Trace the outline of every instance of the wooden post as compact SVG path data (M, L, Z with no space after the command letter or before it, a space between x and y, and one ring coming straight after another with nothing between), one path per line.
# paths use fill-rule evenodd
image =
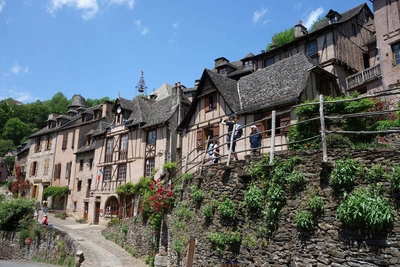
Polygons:
M229 166L230 164L230 162L232 150L234 139L235 134L236 130L237 124L235 124L232 131L230 141L230 147L228 155L228 158L226 166Z
M323 162L327 162L327 148L326 144L325 127L324 119L323 102L323 96L321 93L320 98L320 114L321 132L322 147L323 153Z
M195 237L193 236L191 236L189 242L188 259L187 263L187 267L192 267L193 265L194 258L195 242Z
M274 110L272 111L271 126L271 142L270 159L270 163L272 163L274 159L275 143L275 137L276 119L276 111Z
M208 136L206 146L204 152L204 157L203 155L200 169L200 176L202 173L204 161L208 153L207 152L209 144L210 136Z

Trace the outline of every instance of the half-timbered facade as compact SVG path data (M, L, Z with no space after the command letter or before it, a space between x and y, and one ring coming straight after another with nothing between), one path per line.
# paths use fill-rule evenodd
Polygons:
M303 53L299 53L263 69L259 70L236 81L207 69L204 71L188 114L184 118L178 128L182 136L183 155L187 154L189 163L204 152L207 139L220 141L222 155L228 155L228 150L224 138L219 138L227 133L227 126L220 123L234 112L239 118L239 122L242 126L256 124L260 131L264 132L263 146L269 146L271 142L271 137L267 130L271 128L271 120L261 120L269 116L273 110L281 113L276 119L276 126L288 126L290 122L296 119L294 112L290 110L291 106L304 101L314 99L320 94L335 96L341 94L335 77L313 62L314 61ZM287 143L288 127L278 131L274 140L276 145L283 145ZM236 152L250 149L248 139L237 140ZM244 136L248 136L250 132L250 126L244 129ZM243 158L250 151L239 153L239 158ZM195 163L200 162L203 158L199 157ZM287 149L284 145L278 149Z
M294 26L295 38L293 41L281 46L276 47L273 40L269 51L262 50L260 54L254 55L250 53L245 57L239 61L231 62L223 57L216 59L213 71L230 78L237 80L255 71L269 66L296 54L302 52L309 56L316 63L332 74L336 76L339 85L342 92L347 92L349 87L353 87L353 84L348 85L347 77L376 65L376 61L377 52L375 48L370 48L368 45L374 37L375 30L374 23L374 16L367 4L362 4L341 14L331 9L326 16L326 20L322 21L310 32L303 26L301 21ZM373 79L378 79L379 75L374 75ZM372 84L371 88L375 88L377 84ZM363 88L366 92L370 88Z
M182 117L184 110L188 108L189 102L182 92L181 86L177 85L171 89L171 93L163 97L159 96L152 99L139 96L131 100L120 97L116 99L113 109L116 118L111 125L93 134L96 140L94 162L97 179L92 182L91 189L93 193L93 201L89 202L89 209L100 211L89 214L89 221L96 223L104 224L109 218L120 216L135 216L138 211L139 196L120 196L116 194L116 188L129 182L137 183L141 177L147 177L151 176L158 180L163 174L162 167L166 161L175 161L180 155L178 135L174 131Z

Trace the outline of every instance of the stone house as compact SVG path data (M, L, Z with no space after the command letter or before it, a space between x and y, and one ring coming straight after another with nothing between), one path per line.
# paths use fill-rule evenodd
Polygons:
M179 135L174 132L190 103L188 99L182 92L183 86L178 83L173 87L165 86L159 90L171 89L171 93L153 93L149 98L138 96L131 100L120 97L116 99L112 109L115 115L114 122L91 133L95 141L94 164L95 168L93 174L98 178L90 184L93 195L89 200L89 211L88 220L96 224L105 224L109 218L126 216L131 217L136 215L138 211L139 197L131 195L122 197L116 194L116 189L120 186L130 182L137 183L141 177L147 177L151 176L155 179L163 178L164 173L162 169L164 163L181 159L181 147Z
M239 61L233 62L229 62L226 58L222 57L215 60L215 65L213 71L232 79L236 80L253 72L266 67L301 52L305 53L316 63L329 72L337 77L338 83L341 90L345 94L348 90L348 84L347 77L370 67L375 66L376 54L376 50L368 45L374 37L375 28L374 25L374 16L366 3L358 6L340 14L336 11L330 10L326 16L326 19L317 24L311 33L303 26L301 20L294 28L295 37L293 41L278 47L276 47L273 40L269 51L262 50L260 54L255 55L251 53ZM363 91L371 90L369 88L364 88ZM376 75L372 78L377 79L379 75ZM376 87L375 83L372 87Z
M216 140L227 133L227 127L220 123L234 112L239 118L239 123L244 127L244 136L248 136L250 132L250 125L254 123L263 134L263 146L269 146L272 140L270 131L272 124L272 119L263 119L269 116L273 110L281 114L276 117L275 126L284 127L277 131L274 141L276 145L281 145L279 149L285 149L287 141L288 126L296 117L291 107L307 100L315 99L320 94L335 96L340 95L340 90L336 81L336 77L315 63L311 58L300 52L265 68L256 71L236 81L213 71L205 69L200 81L193 101L189 111L180 124L177 131L182 135L182 155L188 154L188 161L198 163L202 159L197 157L204 151L207 139ZM248 139L237 140L236 152L250 149ZM220 139L221 155L228 155L226 146L221 145L226 142L224 138ZM239 154L239 158L250 153L248 151ZM197 149L197 153L190 152Z
M112 103L107 101L99 105L87 108L85 99L80 95L73 95L71 104L68 108L68 117L72 118L70 123L58 131L58 142L56 143L54 161L54 175L51 186L68 186L70 195L53 199L51 204L54 209L61 210L66 210L69 214L73 214L80 218L85 218L88 210L85 206L88 205L83 200L89 192L90 185L92 180L93 155L86 155L82 158L76 153L86 146L90 139L88 139L87 134L103 122L110 122L113 120Z
M373 4L375 19L376 35L377 45L380 51L380 61L382 72L384 86L386 89L400 87L400 5L399 1L370 0Z

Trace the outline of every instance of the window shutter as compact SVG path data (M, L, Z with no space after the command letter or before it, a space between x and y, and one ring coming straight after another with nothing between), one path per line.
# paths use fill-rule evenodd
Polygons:
M207 96L204 98L205 102L205 112L211 111L210 110L210 108L209 103L210 105L209 101L209 97Z
M219 130L220 126L218 123L214 125L213 128L213 136L214 138L219 137Z
M217 94L214 94L212 100L213 98L213 109L215 110L217 106Z
M38 173L39 162L36 162L35 167L35 177L36 175L37 177Z
M61 164L56 164L55 167L54 174L54 178L60 179L58 178L60 178L61 168Z
M290 113L285 113L287 114L282 114L281 116L280 123L280 127L284 127L285 128L281 128L281 134L288 134L290 130Z
M34 172L34 163L31 163L30 166L30 176L32 176Z
M74 148L75 138L75 132L72 132L72 139L71 148Z
M67 148L68 134L66 133L63 134L62 149L65 150Z
M197 131L197 136L196 140L197 144L197 149L202 149L203 147L203 131L202 129Z

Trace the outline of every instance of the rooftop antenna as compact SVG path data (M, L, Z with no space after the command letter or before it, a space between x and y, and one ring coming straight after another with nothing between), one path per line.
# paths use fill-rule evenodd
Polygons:
M146 92L147 87L145 83L144 76L144 72L143 69L141 72L141 76L137 86L135 87L138 88L138 92L141 93L145 92L146 94L145 90Z

